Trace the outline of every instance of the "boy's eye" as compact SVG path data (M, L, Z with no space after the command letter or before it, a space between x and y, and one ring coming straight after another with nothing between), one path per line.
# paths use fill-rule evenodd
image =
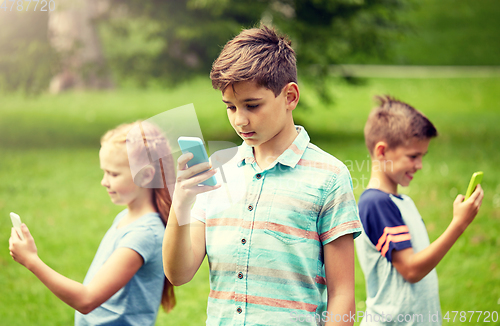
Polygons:
M248 104L247 107L247 108L252 109L256 108L260 105L258 104L256 104L252 105Z
M234 110L235 108L235 106L227 106L227 109L230 110Z

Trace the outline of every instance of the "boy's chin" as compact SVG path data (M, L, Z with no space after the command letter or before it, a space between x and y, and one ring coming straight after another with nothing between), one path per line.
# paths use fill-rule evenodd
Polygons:
M402 187L409 187L411 181L403 181L405 182L400 182L398 185Z
M260 144L254 139L242 138L247 145L253 147L257 146Z

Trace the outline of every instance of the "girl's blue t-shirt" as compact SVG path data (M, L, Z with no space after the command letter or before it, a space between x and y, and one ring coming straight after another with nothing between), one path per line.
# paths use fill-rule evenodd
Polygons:
M144 261L143 265L126 285L100 306L85 316L76 310L75 315L75 325L79 326L88 325L154 325L161 300L164 282L164 277L162 261L162 243L165 229L159 214L155 213L146 214L128 225L117 229L117 225L126 214L127 209L118 214L112 225L103 238L85 278L83 284L87 285L115 250L119 248L129 248L140 254Z

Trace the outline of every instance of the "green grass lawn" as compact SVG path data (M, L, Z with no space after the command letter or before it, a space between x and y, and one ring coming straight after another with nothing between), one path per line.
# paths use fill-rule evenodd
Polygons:
M0 253L0 319L2 325L72 325L74 311L59 300L23 267L12 261L7 249L11 226L8 212L17 212L29 227L36 241L40 257L55 270L75 280L82 281L100 242L115 216L122 208L112 204L100 184L101 174L98 160L99 138L108 129L120 123L148 117L185 104L194 103L205 139L237 141L226 117L225 109L218 92L211 89L209 80L198 80L170 91L154 90L120 90L113 92L70 93L57 96L44 95L36 98L4 96L0 103L0 181L0 242L4 246ZM363 86L351 87L334 80L330 83L336 102L328 108L314 97L308 85L301 85L302 102L308 104L308 110L300 106L295 113L296 121L307 128L313 142L346 163L352 174L356 199L361 194L369 176L367 151L364 146L362 129L375 94L392 94L421 110L434 122L440 134L431 144L422 171L418 172L411 186L403 191L412 197L426 223L431 241L435 240L446 228L452 217L452 203L457 193L464 193L471 174L479 169L486 173L482 185L485 191L483 205L478 217L437 267L443 315L446 311L500 311L500 178L497 167L500 160L500 78L484 79L370 79ZM177 289L177 307L168 315L160 311L157 325L203 325L206 317L206 303L209 290L208 266L205 262L193 281ZM360 267L356 264L356 301L358 310L364 310L365 290L364 280Z

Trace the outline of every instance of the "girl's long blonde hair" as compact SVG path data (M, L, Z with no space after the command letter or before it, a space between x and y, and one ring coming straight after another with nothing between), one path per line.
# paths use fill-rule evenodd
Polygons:
M154 179L145 187L152 188L153 203L162 220L163 224L166 226L172 202L170 194L173 190L175 183L175 175L174 164L169 143L159 128L151 123L143 121L136 121L135 123L123 124L107 132L101 139L101 144L110 142L119 145L123 145L128 154L132 175L136 184L141 185L137 182L135 177L139 175L140 170L147 166L152 166L155 171ZM166 312L170 312L175 305L174 285L165 277L161 305Z

